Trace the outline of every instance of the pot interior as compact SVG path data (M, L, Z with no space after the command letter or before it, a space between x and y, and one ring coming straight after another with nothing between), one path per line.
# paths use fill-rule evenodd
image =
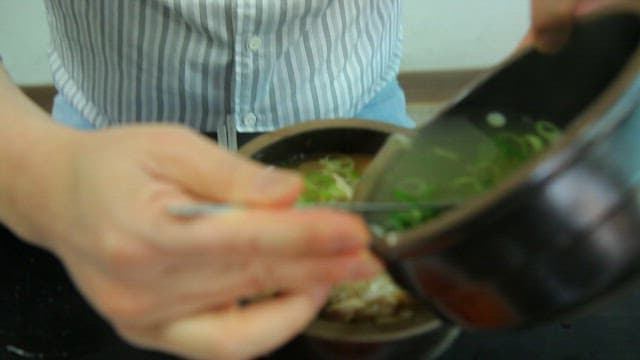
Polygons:
M432 197L427 200L441 203L466 204L458 209L433 219L421 220L405 227L395 227L402 233L398 242L387 243L381 242L378 251L382 253L395 253L398 258L409 252L409 243L422 240L484 213L517 189L522 189L531 181L540 181L561 167L557 165L568 158L569 151L579 151L596 135L605 135L603 129L615 126L621 117L609 116L609 111L621 102L626 102L629 109L638 101L626 92L636 83L640 64L637 54L640 41L640 16L638 11L609 9L578 23L567 46L556 54L544 54L531 50L520 53L497 68L460 99L453 102L428 124L417 129L416 134L407 139L394 136L380 152L363 180L356 196L358 200L381 201L397 201L398 188L407 187L400 183L408 179L419 179L419 187L411 180L410 189L417 192L427 185L456 181L482 189L478 191L435 191L443 197ZM515 138L507 147L529 146L532 150L504 172L492 178L487 172L496 172L496 157L478 157L479 152L498 153L504 146L504 141L496 146L496 137L505 135ZM551 128L540 121L554 126L562 135L547 143L538 151L545 134L539 127ZM452 161L444 165L437 161L444 156L425 156L437 147L441 148L440 155L462 158L455 167ZM507 126L497 126L489 119L496 113L508 121ZM367 219L369 223L382 223L386 220L372 214ZM485 166L470 175L466 168ZM543 168L547 173L541 172L543 162L549 166ZM507 157L515 155L511 149Z

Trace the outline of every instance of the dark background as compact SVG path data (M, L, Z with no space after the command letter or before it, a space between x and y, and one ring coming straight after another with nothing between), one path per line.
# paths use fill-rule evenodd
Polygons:
M86 304L72 286L59 262L49 254L24 244L0 226L0 279L2 286L0 297L0 359L118 359L163 360L172 358L164 355L136 350L118 339L108 326ZM504 333L463 333L441 359L610 359L640 359L640 330L637 325L640 318L640 286L634 286L616 298L591 310L590 314L564 323L556 323L521 331ZM287 358L285 351L277 357Z

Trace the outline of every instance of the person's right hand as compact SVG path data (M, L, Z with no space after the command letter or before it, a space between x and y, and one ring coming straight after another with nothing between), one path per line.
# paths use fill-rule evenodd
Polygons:
M577 18L584 15L606 6L614 4L621 4L633 2L638 0L531 0L531 27L522 45L526 45L533 44L540 50L544 52L554 52L559 50L568 41L574 24Z
M196 359L244 359L258 356L276 348L301 331L315 316L325 300L331 284L342 281L366 278L380 271L380 265L367 251L368 232L360 219L352 215L327 210L301 211L290 207L301 191L302 183L298 175L265 167L222 150L206 139L182 128L166 126L139 126L85 133L62 131L38 167L20 164L22 177L13 185L9 200L8 225L24 239L48 249L60 257L83 294L125 339L137 345ZM167 213L167 206L205 201L246 205L246 209L193 219L177 218ZM276 298L241 307L237 301L274 290L281 292Z

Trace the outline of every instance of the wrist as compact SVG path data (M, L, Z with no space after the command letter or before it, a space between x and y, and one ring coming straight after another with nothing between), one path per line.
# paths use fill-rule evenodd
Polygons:
M53 206L55 188L60 186L65 169L70 161L71 148L80 133L52 122L50 116L27 98L10 80L7 75L0 66L0 221L25 240L35 241L39 237L31 226L37 216L47 215L47 208Z
M29 126L0 134L0 174L7 174L0 177L0 220L20 237L25 240L41 245L44 238L43 229L37 226L39 222L43 222L48 220L39 218L49 218L57 210L58 202L57 198L69 174L65 174L70 168L72 150L75 136L74 132L51 123L42 121L36 126Z

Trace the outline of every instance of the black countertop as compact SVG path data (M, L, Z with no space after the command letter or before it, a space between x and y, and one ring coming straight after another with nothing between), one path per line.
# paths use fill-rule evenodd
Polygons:
M590 359L640 359L640 329L636 329L640 323L640 287L636 286L606 303L598 305L587 314L566 322L550 324L520 331L503 333L464 333L458 340L440 359L444 360L459 359L489 359L493 360L508 359L560 359L567 360Z
M0 295L0 359L130 359L151 360L172 358L148 352L139 351L120 340L106 323L86 303L73 286L60 262L48 253L20 241L0 225L0 284L2 284Z
M89 360L116 359L169 360L175 358L156 353L137 350L120 340L109 327L84 301L72 285L60 263L52 255L24 244L0 225L0 255L2 291L0 295L0 359L85 359ZM562 324L551 324L521 331L504 333L464 333L440 359L640 359L640 329L636 329L640 319L640 285L619 297L592 310L590 314ZM287 355L286 351L280 351L274 358L301 358Z

